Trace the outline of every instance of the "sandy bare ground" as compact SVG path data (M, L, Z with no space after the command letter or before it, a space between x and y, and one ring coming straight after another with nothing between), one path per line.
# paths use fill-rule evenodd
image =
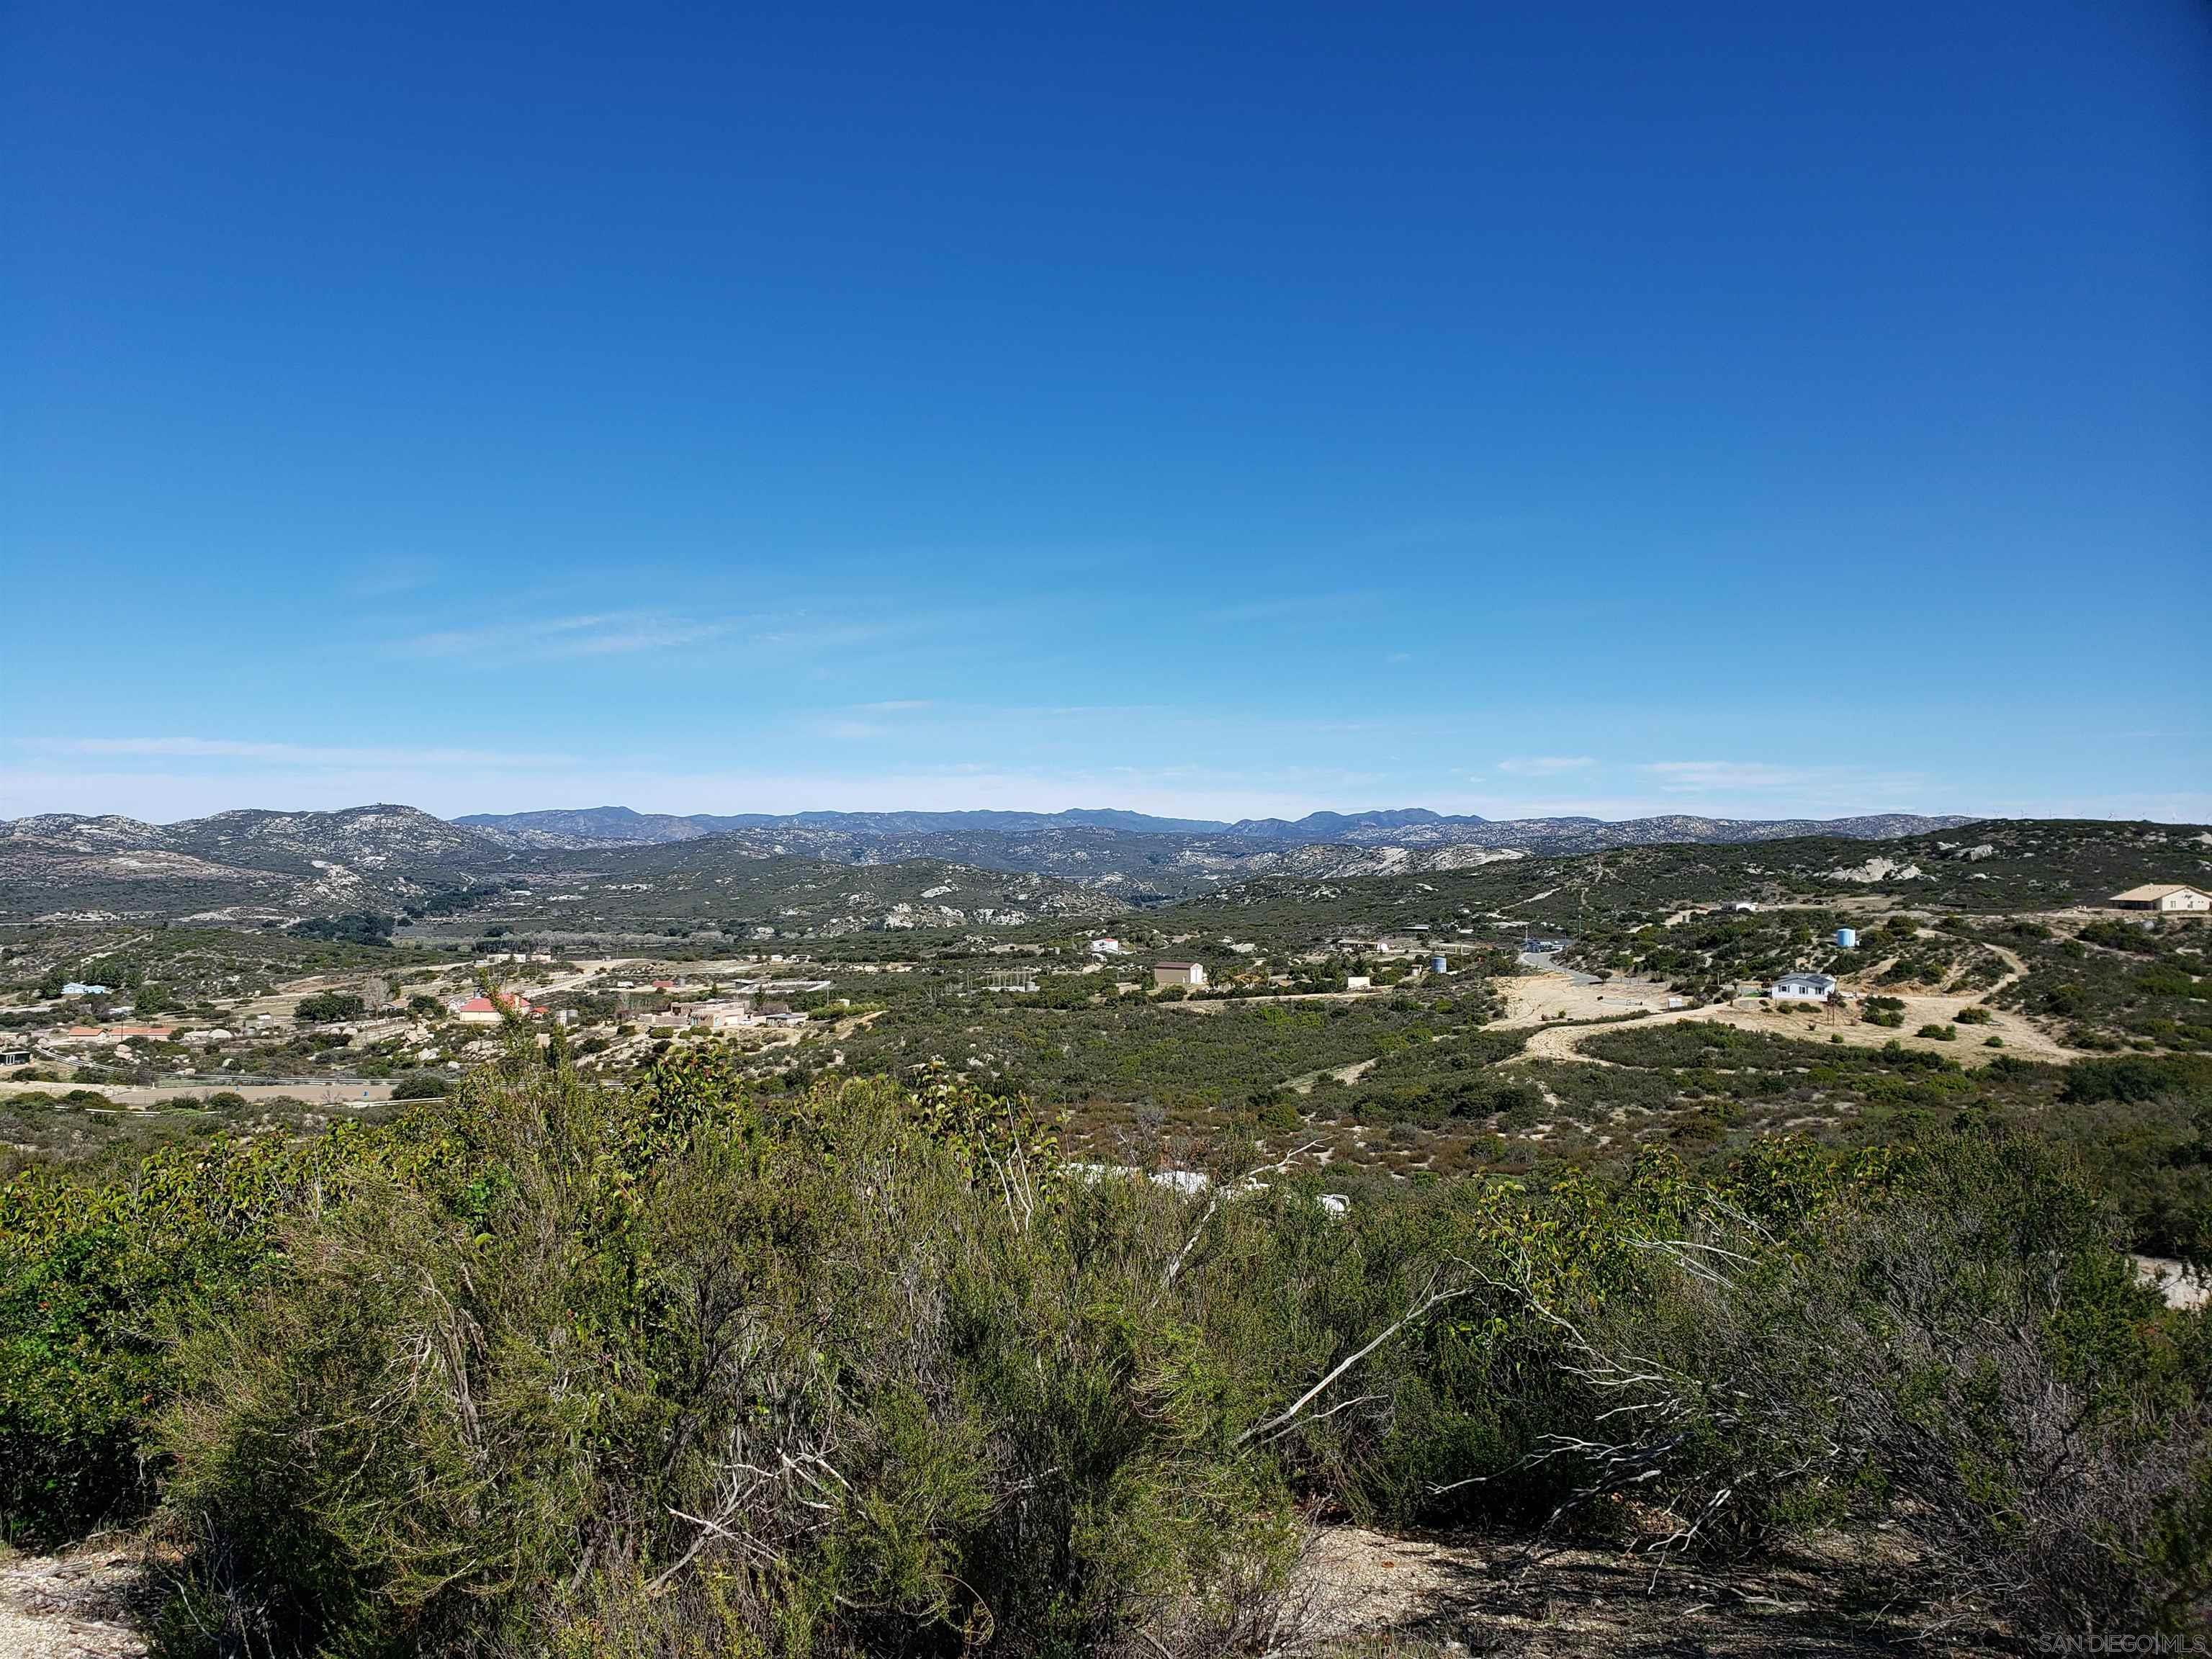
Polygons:
M1910 1589L1903 1562L1892 1553L1829 1537L1792 1556L1735 1565L1676 1565L1656 1574L1650 1558L1598 1548L1533 1549L1529 1540L1470 1534L1401 1537L1343 1526L1319 1530L1307 1552L1296 1647L1321 1655L1510 1654L1533 1659L1587 1659L1587 1656L1674 1655L1748 1659L1750 1656L1856 1656L1909 1650L1920 1632L1908 1594L1886 1606L1875 1601L1854 1616L1843 1611L1851 1582L1879 1575L1892 1590ZM1953 1634L1917 1650L1954 1654L2004 1650Z
M1675 1653L1730 1659L1770 1655L1855 1656L1896 1652L1918 1633L1903 1601L1850 1614L1841 1610L1853 1575L1881 1571L1897 1589L1899 1563L1863 1547L1828 1539L1796 1555L1745 1565L1670 1567L1656 1574L1650 1559L1590 1547L1534 1549L1528 1538L1465 1534L1399 1537L1357 1527L1317 1528L1306 1551L1276 1652L1316 1656L1508 1654L1540 1659ZM152 1601L138 1551L127 1541L95 1543L54 1556L0 1555L0 1655L9 1659L142 1659L148 1648L140 1632ZM1957 1641L1930 1645L1946 1654L1989 1650Z
M2212 1277L2193 1273L2185 1262L2172 1258L2136 1255L2131 1257L2138 1282L2158 1291L2168 1307L2188 1311L2212 1305Z
M1664 984L1644 980L1620 978L1601 983L1582 982L1565 971L1553 970L1517 975L1493 981L1504 994L1508 1011L1497 1024L1508 1029L1563 1018L1572 1021L1609 1018L1638 1012L1663 1012L1671 993Z
M1322 1077L1332 1076L1340 1083L1348 1085L1355 1083L1379 1061L1371 1058L1333 1068L1324 1068L1306 1073L1289 1080L1284 1086L1300 1095L1309 1095Z
M1644 1011L1639 1025L1693 1018L1778 1035L1824 1041L1837 1035L1849 1046L1880 1047L1894 1039L1907 1048L1944 1053L1971 1068L2005 1053L2032 1060L2063 1062L2081 1055L2014 1012L1988 1007L1984 999L2023 971L2017 957L2000 950L2009 970L1999 985L1966 994L1890 992L1905 1004L1900 1028L1867 1025L1848 1007L1838 1019L1825 1010L1777 1012L1774 1006L1752 999L1673 1011L1665 1010L1666 988L1646 981L1619 980L1596 985L1575 983L1566 973L1538 973L1502 981L1509 1004L1503 1026L1538 1025L1518 1059L1595 1059L1581 1051L1583 1042L1611 1026L1572 1024ZM1981 1006L1991 1016L1988 1024L1957 1026L1957 1039L1947 1042L1915 1036L1921 1024L1952 1024L1961 1010ZM2002 1039L2002 1049L1985 1046L1990 1035ZM1869 995L1869 988L1847 982L1845 988Z
M92 1544L57 1556L17 1555L0 1551L0 1654L9 1659L136 1659L148 1651L136 1625L142 1608L143 1574L134 1549L117 1545Z

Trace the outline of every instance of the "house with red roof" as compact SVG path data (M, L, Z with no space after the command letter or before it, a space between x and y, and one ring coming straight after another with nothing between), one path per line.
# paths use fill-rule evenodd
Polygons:
M518 992L497 992L489 996L480 995L448 1003L449 1011L457 1021L463 1024L491 1025L500 1024L505 1011L526 1018L534 1017L539 1011Z

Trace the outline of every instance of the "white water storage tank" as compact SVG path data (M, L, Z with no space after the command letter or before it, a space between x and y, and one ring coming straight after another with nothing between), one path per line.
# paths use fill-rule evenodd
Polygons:
M1857 936L1855 929L1849 927L1838 927L1835 933L1835 944L1838 948L1846 950L1856 949L1857 943Z

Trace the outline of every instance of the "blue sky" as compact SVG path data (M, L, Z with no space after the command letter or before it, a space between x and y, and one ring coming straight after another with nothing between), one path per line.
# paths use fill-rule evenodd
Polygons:
M1696 811L1762 817L1895 809L2212 818L2212 15L2191 0L2008 4L1130 7L228 6L16 0L0 29L0 814L410 802L445 813L617 802L665 811L1107 805L1218 816L1409 804L1484 812Z

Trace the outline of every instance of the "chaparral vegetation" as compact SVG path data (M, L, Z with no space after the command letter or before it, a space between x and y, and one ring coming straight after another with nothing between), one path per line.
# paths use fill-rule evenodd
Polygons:
M0 1192L0 1493L13 1537L45 1541L143 1517L167 1552L156 1641L165 1654L1264 1652L1280 1640L1305 1525L1327 1511L1400 1527L1483 1523L1621 1540L1662 1571L1757 1553L1818 1529L1884 1529L1911 1544L1948 1604L2033 1629L2182 1628L2212 1593L2212 1330L2136 1283L2116 1215L2079 1158L2023 1127L1850 1151L1777 1136L1703 1168L1656 1148L1624 1167L1514 1178L1322 1180L1223 1144L1208 1182L1161 1183L1065 1159L1036 1114L944 1072L761 1090L725 1054L676 1054L627 1085L599 1083L519 1033L452 1098L408 1107L386 1125L168 1146L100 1178L40 1164ZM2077 1092L2111 1100L2141 1091L2126 1078L2084 1072Z

